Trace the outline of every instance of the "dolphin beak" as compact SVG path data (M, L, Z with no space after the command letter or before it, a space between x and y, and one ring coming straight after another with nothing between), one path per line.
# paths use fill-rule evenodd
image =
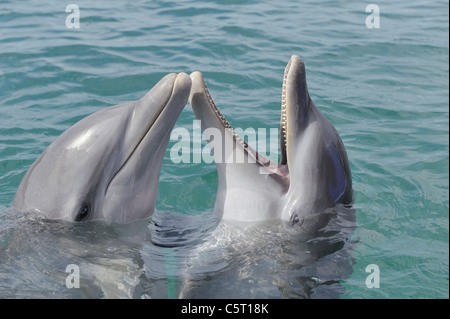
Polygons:
M185 73L177 74L173 73L167 75L163 78L142 98L136 102L129 118L123 144L128 146L129 150L125 153L126 157L122 160L124 166L129 158L139 149L143 150L152 144L157 143L166 146L171 131L177 119L187 102L191 86L191 78ZM149 152L139 152L140 156ZM154 147L148 148L153 149Z
M177 74L173 73L167 75L158 82L146 95L136 102L134 109L129 119L127 127L127 136L135 140L137 135L143 137L150 129L155 127L156 123L161 121L162 119L169 120L170 123L174 122L186 104L191 84L189 76L185 73ZM167 123L166 125L161 127L164 131L171 125ZM135 143L126 143L130 145Z
M302 130L303 125L308 117L310 106L312 102L307 88L306 79L306 74L305 65L302 59L298 55L293 55L290 59L285 69L282 92L281 120L280 127L280 138L281 160L280 164L289 164L289 141L295 141L299 136Z
M190 74L192 82L191 93L190 91L189 101L197 118L202 120L202 130L211 127L218 128L223 135L226 129L232 129L230 125L222 114L219 109L214 102L207 88L201 72L197 71Z
M162 79L141 99L128 106L132 107L126 128L123 145L126 149L123 153L119 166L106 187L105 192L107 198L104 205L114 205L114 207L108 207L107 211L123 212L112 216L103 216L107 222L114 222L125 223L132 220L145 218L151 214L156 201L159 175L164 155L170 138L170 134L180 114L187 102L191 87L191 78L185 73L169 74ZM127 215L127 210L139 212L132 216ZM135 194L135 200L128 200L129 194ZM130 205L137 205L135 208Z

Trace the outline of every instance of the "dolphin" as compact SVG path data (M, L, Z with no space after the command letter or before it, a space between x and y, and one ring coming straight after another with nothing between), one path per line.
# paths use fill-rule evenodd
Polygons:
M300 57L293 55L285 68L282 92L280 135L280 144L281 158L279 163L273 162L261 155L239 137L230 125L212 99L201 73L197 71L190 74L192 85L189 100L196 117L201 121L201 128L214 154L218 177L218 186L214 211L223 219L242 221L260 221L280 218L292 224L302 224L306 219L317 215L336 205L351 206L353 202L353 196L351 172L343 142L333 125L314 104L308 92L306 81L305 65ZM214 132L221 134L207 134Z
M103 220L107 223L127 223L148 217L153 213L156 200L161 166L173 126L187 102L191 86L191 78L184 73L165 75L143 98L136 101L106 108L96 112L79 121L57 138L32 165L21 181L11 206L21 211L37 212L47 218L75 221Z

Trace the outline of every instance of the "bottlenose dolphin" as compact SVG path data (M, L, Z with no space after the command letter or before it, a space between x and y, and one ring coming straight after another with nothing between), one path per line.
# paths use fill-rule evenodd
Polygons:
M201 121L201 128L209 144L213 143L214 158L218 173L218 187L214 211L223 219L250 221L259 221L280 218L294 224L302 224L306 219L336 205L352 205L353 197L351 173L344 145L335 128L312 101L307 88L304 62L294 54L285 69L282 93L280 137L281 163L274 163L255 151L235 133L212 99L200 72L193 72L190 76L193 81L189 100L196 117ZM221 134L206 134L208 129L217 131ZM242 157L243 161L238 163L237 159Z
M126 223L150 216L153 212L156 199L161 165L170 136L171 131L179 115L187 102L191 86L191 78L185 73L176 74L172 73L165 76L140 100L102 109L81 120L66 131L54 141L34 163L27 172L17 190L12 206L21 211L34 211L42 214L47 218L73 221L104 220L108 223Z

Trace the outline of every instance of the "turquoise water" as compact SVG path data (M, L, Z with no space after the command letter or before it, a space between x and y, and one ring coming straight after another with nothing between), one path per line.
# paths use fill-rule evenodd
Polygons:
M163 2L75 1L80 10L80 29L66 28L66 3L45 1L0 1L0 212L4 215L23 176L31 164L58 135L86 115L105 107L140 98L164 75L170 72L202 71L214 99L233 127L273 128L279 127L282 75L291 54L299 54L306 63L308 86L312 99L338 130L346 147L352 170L355 199L356 227L352 236L352 274L338 279L344 288L340 298L449 298L449 37L448 1L419 1L394 4L389 1L377 1L380 11L380 28L366 28L366 4L352 1L266 1L189 1ZM173 163L168 155L173 142L169 143L161 174L157 209L177 214L197 216L213 209L217 180L214 165L205 163ZM158 251L166 267L159 277L168 297L175 297L175 287L180 277L172 262L174 252L168 248ZM0 245L6 247L19 232L4 220L0 219ZM371 264L379 265L380 287L370 289L364 284L369 273L364 270ZM175 126L192 130L193 113L188 104ZM20 289L12 283L0 280L0 298ZM4 271L15 271L4 265L0 272L7 278ZM81 263L88 258L83 255L77 260Z

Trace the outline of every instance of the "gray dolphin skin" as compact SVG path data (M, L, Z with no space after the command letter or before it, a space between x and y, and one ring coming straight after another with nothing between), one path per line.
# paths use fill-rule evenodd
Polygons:
M46 218L73 221L104 220L108 223L127 223L150 216L153 212L157 194L160 170L172 129L179 115L187 102L191 86L191 78L185 73L173 74L165 76L140 100L103 109L88 116L72 126L56 139L33 164L27 172L17 190L12 206L21 211L31 211L43 214Z
M190 76L193 81L189 100L196 117L200 120L203 133L213 151L218 173L218 187L214 212L224 219L243 221L259 221L280 218L294 224L302 224L306 218L323 212L328 208L338 205L346 206L353 204L353 195L351 173L344 145L335 128L314 104L309 95L306 82L305 65L301 58L293 55L285 69L282 93L280 139L281 163L274 163L258 153L237 135L216 106L212 99L200 72L193 72ZM221 134L210 134L218 131Z

